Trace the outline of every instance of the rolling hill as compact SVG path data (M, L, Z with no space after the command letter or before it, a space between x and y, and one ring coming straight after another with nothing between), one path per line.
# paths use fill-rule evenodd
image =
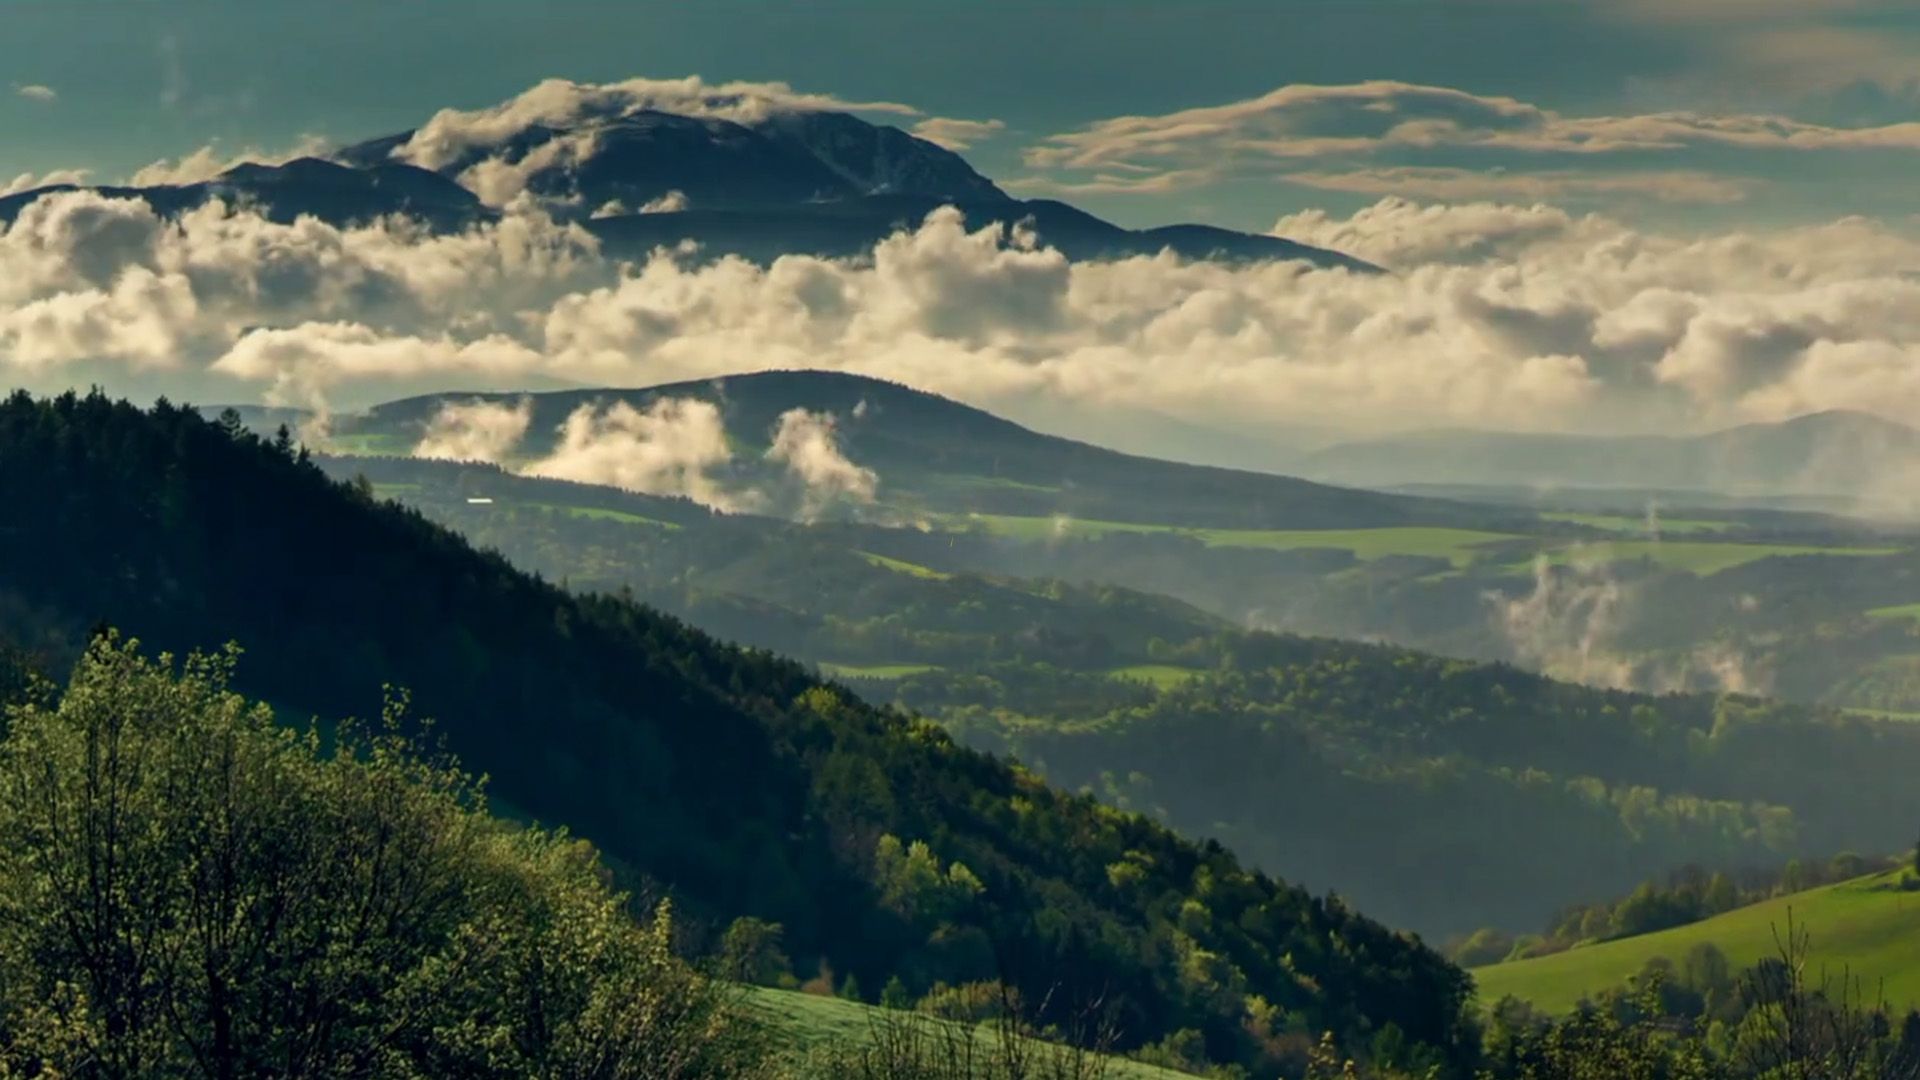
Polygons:
M1287 477L1144 458L1035 432L975 408L902 385L850 374L812 371L773 371L629 390L580 390L531 394L437 394L382 404L358 416L339 418L334 440L381 453L405 454L420 441L428 423L447 403L531 401L527 440L514 451L522 461L552 451L565 418L580 408L623 401L639 408L670 398L710 401L719 407L741 482L753 482L779 470L762 459L780 415L794 407L834 416L840 447L851 461L878 474L880 499L904 514L980 514L1074 518L1200 527L1321 529L1482 523L1531 519L1527 511L1489 510L1456 503L1332 487Z
M1816 963L1838 980L1845 971L1861 980L1869 1003L1882 990L1887 1004L1898 1012L1920 1007L1920 893L1899 888L1903 872L1876 875L1774 899L1671 930L1579 947L1553 955L1478 968L1472 971L1483 1006L1510 995L1553 1013L1568 1011L1582 999L1623 983L1656 957L1679 963L1690 949L1707 942L1722 950L1736 971L1777 954L1776 931L1784 935L1789 913L1796 926L1808 930Z

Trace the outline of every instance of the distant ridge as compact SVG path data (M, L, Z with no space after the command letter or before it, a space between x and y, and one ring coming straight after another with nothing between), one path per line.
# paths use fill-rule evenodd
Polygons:
M1864 412L1828 411L1771 423L1753 423L1697 436L1600 436L1502 433L1441 430L1339 444L1306 457L1299 466L1302 474L1330 482L1376 487L1414 485L1553 486L1699 490L1727 494L1866 496L1901 475L1920 479L1920 430Z

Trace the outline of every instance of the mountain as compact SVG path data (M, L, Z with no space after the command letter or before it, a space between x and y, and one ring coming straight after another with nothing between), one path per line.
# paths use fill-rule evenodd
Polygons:
M415 218L438 230L457 230L493 216L471 191L435 173L404 164L388 162L366 167L352 167L309 156L278 165L240 164L208 182L144 187L105 186L92 189L110 197L144 199L161 214L178 214L216 199L251 206L275 222L288 223L305 214L338 224L365 222L395 214ZM10 222L28 205L45 194L78 189L64 184L21 192L0 199L0 223Z
M1592 436L1433 431L1337 445L1308 456L1298 467L1303 474L1331 482L1375 487L1412 484L1683 489L1729 495L1840 495L1869 500L1890 495L1895 487L1920 474L1920 431L1896 422L1861 412L1831 411L1770 423L1756 423L1696 436Z
M891 194L963 201L1011 201L955 153L891 127L872 125L844 113L782 113L750 126L722 119L676 115L649 108L611 118L596 119L569 129L533 124L499 147L472 147L445 164L438 172L454 178L491 156L512 164L528 163L527 187L544 196L579 200L592 209L616 203L635 208L677 192L695 206L720 209L841 200ZM360 168L389 164L415 134L409 130L345 147L335 159ZM580 148L554 153L569 140L579 140Z
M564 421L577 410L622 401L641 409L663 399L694 399L718 405L729 441L738 448L733 466L739 484L767 484L781 470L763 457L781 414L797 408L833 416L840 448L853 463L876 472L881 500L902 513L1044 516L1208 528L1319 529L1452 524L1531 516L1517 511L1491 511L1464 504L1331 487L1283 476L1142 458L1036 432L983 411L895 383L849 374L812 371L772 371L629 390L586 390L531 394L436 394L382 404L361 415L340 418L335 430L340 441L369 442L382 452L409 453L430 422L448 403L529 401L532 409L527 438L515 453L523 460L550 453Z
M954 152L900 130L838 112L780 111L752 124L643 109L562 127L531 123L495 145L469 147L430 172L403 161L413 130L348 145L325 160L304 157L281 165L244 164L204 183L175 186L98 188L109 196L145 199L162 213L177 213L216 198L253 205L275 221L310 214L336 224L363 222L398 212L440 230L456 230L495 216L466 185L485 170L514 172L556 214L578 218L614 256L642 257L656 248L696 243L707 258L731 254L765 263L786 253L859 258L892 232L917 226L932 211L951 204L963 212L970 227L1022 228L1075 260L1151 256L1167 250L1189 259L1234 261L1300 260L1367 273L1377 269L1358 259L1281 238L1197 225L1128 230L1055 200L1014 200ZM0 198L0 222L9 222L34 198L73 187L60 184Z
M500 804L592 838L646 895L670 894L709 927L746 914L782 923L789 954L872 988L897 977L912 990L1000 977L1063 1022L1088 1001L1113 1002L1130 1045L1194 1029L1215 1059L1254 1064L1282 1032L1325 1030L1398 1066L1463 1065L1471 1052L1465 976L1416 941L1242 866L1219 845L1184 842L1159 825L1047 787L1030 773L959 746L926 723L870 706L791 662L725 645L655 611L616 597L574 595L525 574L418 516L329 479L296 451L163 402L146 412L97 394L37 401L22 392L0 407L0 621L13 641L67 657L99 622L118 625L156 651L244 644L237 687L293 716L374 714L388 685L409 688L413 714L440 718L435 730L469 767L487 773Z

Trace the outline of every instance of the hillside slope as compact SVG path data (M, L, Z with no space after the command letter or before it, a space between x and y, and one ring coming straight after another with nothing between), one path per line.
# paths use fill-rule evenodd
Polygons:
M898 976L912 988L1001 976L1032 1001L1121 1003L1121 1027L1135 1043L1194 1027L1217 1058L1253 1061L1260 1051L1245 1024L1249 993L1273 1003L1286 1023L1332 1029L1357 1046L1391 1025L1410 1041L1413 1063L1465 1054L1465 976L1417 943L1333 904L1241 868L1223 848L1183 842L1162 827L1053 791L1030 775L956 745L936 730L834 692L793 663L727 646L651 610L614 598L576 597L524 574L417 516L330 481L298 454L163 403L150 413L96 395L43 402L16 393L0 414L0 610L13 638L69 652L101 620L171 650L242 641L241 689L295 712L373 715L387 684L410 688L415 714L439 717L448 744L510 804L593 838L645 891L669 891L709 922L749 913L785 924L792 956L816 958L872 987Z
M1899 889L1898 874L1887 873L1786 896L1667 931L1595 944L1548 956L1479 968L1472 971L1484 1006L1510 995L1555 1013L1569 1010L1582 998L1619 985L1657 957L1680 963L1690 949L1707 942L1719 948L1737 971L1778 953L1775 930L1784 936L1788 917L1809 933L1814 956L1836 980L1843 971L1861 979L1869 1000L1883 988L1887 1005L1899 1012L1920 1007L1920 894Z

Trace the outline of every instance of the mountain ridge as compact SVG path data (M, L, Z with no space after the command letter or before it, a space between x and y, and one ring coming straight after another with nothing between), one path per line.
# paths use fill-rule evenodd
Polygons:
M1866 495L1873 491L1876 470L1920 470L1920 430L1876 414L1852 410L1827 410L1776 421L1758 421L1694 435L1590 435L1437 429L1335 444L1305 456L1295 464L1301 473L1328 482L1375 486L1446 485L1668 488L1739 494L1795 495L1804 493Z
M891 126L876 125L844 112L796 110L775 113L755 125L644 109L572 127L533 123L496 144L456 153L434 170L404 160L414 129L350 144L322 159L308 156L279 164L243 163L208 181L178 185L86 187L112 197L142 199L162 214L177 214L217 199L252 206L276 222L310 214L335 225L362 224L394 214L409 215L442 232L463 229L499 215L461 180L480 166L512 174L555 215L578 220L617 257L640 258L659 248L698 245L702 259L731 255L765 263L788 253L860 259L893 232L913 229L942 205L959 208L972 228L1023 229L1074 260L1129 258L1171 252L1186 259L1237 262L1296 260L1368 274L1379 269L1352 256L1286 239L1196 224L1129 230L1054 199L1014 200L955 152ZM0 223L10 222L34 199L80 187L63 183L0 197Z

